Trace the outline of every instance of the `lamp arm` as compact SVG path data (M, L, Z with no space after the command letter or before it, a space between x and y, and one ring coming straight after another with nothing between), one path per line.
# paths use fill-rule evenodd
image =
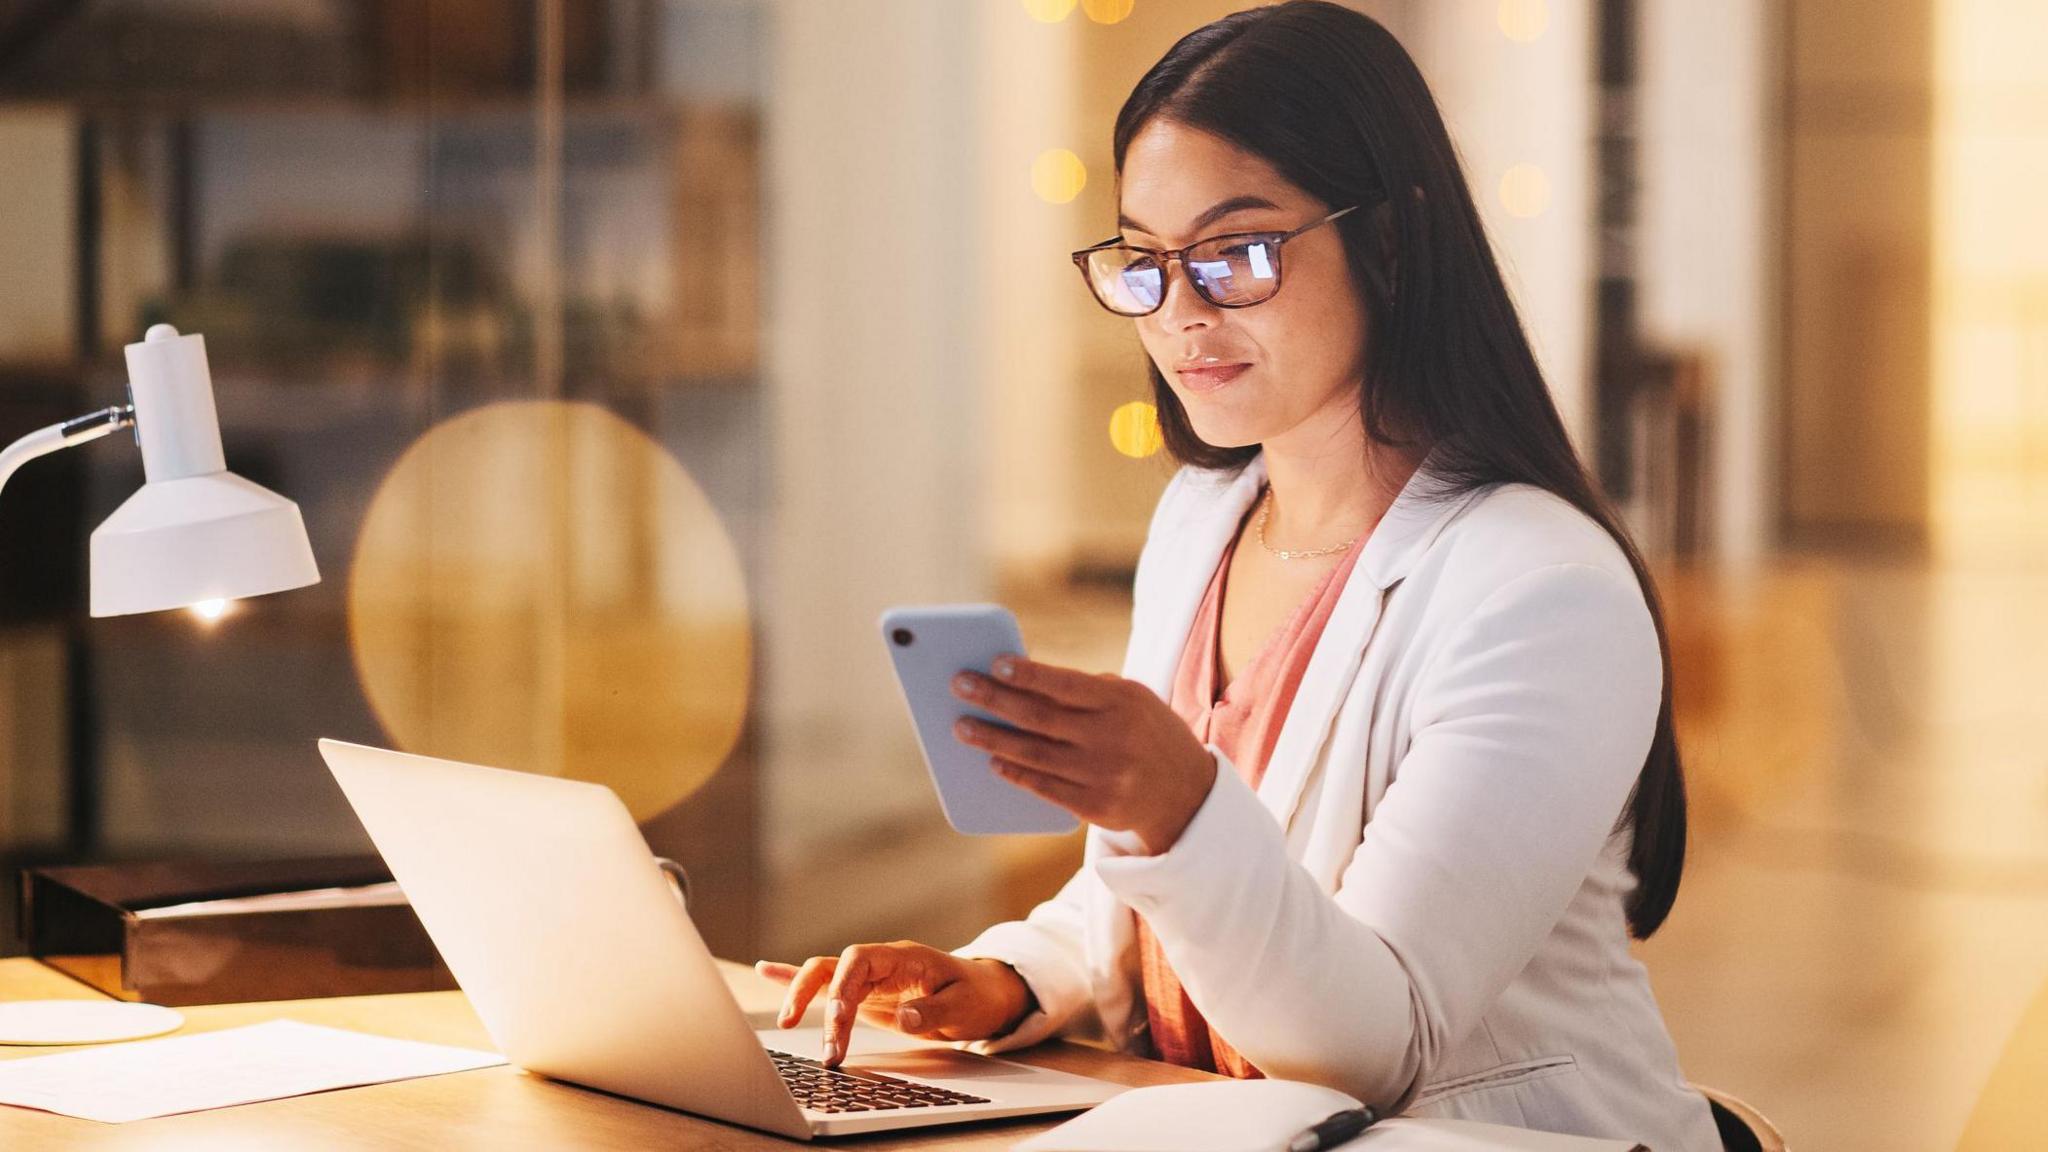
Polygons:
M135 421L133 406L121 405L107 408L40 429L20 438L0 451L0 487L4 485L17 469L28 461L61 449L88 442L133 425Z

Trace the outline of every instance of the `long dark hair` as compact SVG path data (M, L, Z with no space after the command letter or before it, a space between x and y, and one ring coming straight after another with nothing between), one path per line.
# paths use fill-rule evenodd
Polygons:
M1679 889L1686 835L1686 801L1673 723L1669 644L1654 583L1619 517L1593 484L1570 442L1501 277L1439 110L1412 60L1387 29L1359 12L1320 0L1292 0L1228 15L1183 37L1140 80L1115 121L1114 160L1120 176L1129 143L1144 126L1161 117L1212 134L1270 162L1292 183L1331 206L1367 205L1337 222L1354 280L1366 297L1370 328L1359 406L1369 441L1389 446L1433 446L1431 466L1451 496L1503 481L1530 484L1557 495L1598 522L1619 544L1636 574L1655 623L1663 662L1663 691L1652 744L1618 827L1633 828L1629 865L1639 881L1627 908L1632 935L1646 939L1664 922ZM1217 447L1200 440L1156 364L1149 369L1166 449L1180 463L1236 474L1260 451L1259 446Z

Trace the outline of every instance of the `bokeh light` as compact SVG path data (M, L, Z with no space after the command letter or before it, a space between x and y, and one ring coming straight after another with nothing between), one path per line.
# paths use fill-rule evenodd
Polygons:
M1502 31L1509 39L1521 42L1531 42L1540 37L1547 27L1549 14L1546 0L1501 0L1498 9L1498 22Z
M1135 0L1081 0L1081 5L1088 18L1097 23L1106 25L1119 23L1130 15L1134 7Z
M741 734L748 705L752 662L750 608L737 550L707 497L674 457L641 430L599 406L584 403L513 401L476 408L433 427L409 448L385 477L362 522L348 588L349 631L363 693L394 746L424 754L595 781L613 787L638 819L652 818L689 796L723 764Z
M1499 187L1500 201L1511 216L1529 218L1542 214L1549 205L1551 192L1547 174L1535 164L1521 163L1510 167L1502 176Z
M1040 153L1032 163L1031 180L1034 193L1047 203L1062 204L1070 202L1080 193L1086 182L1086 168L1077 155L1070 150L1055 148Z
M1111 441L1117 451L1128 457L1140 459L1154 455L1163 447L1163 438L1154 404L1142 401L1134 401L1119 406L1111 416L1109 432Z
M1076 0L1021 0L1025 9L1033 19L1047 23L1056 23L1066 18L1075 7Z

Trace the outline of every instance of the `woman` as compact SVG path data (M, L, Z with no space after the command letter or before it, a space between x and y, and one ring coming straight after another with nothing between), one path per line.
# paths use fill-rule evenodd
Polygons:
M1136 572L1131 643L1122 677L1007 659L991 678L963 672L954 689L1016 730L963 722L958 737L990 753L991 770L1089 822L1084 866L1053 900L950 953L906 941L760 970L789 984L784 1026L827 991L827 1063L838 1063L855 1017L992 1053L1066 1033L1220 1072L1319 1081L1390 1109L1641 1141L1664 1152L1719 1148L1706 1102L1687 1086L1629 936L1648 937L1672 907L1683 855L1685 815L1661 621L1642 561L1574 455L1505 290L1438 111L1412 61L1379 24L1338 5L1297 0L1228 16L1185 37L1139 82L1115 123L1120 237L1074 255L1100 304L1133 319L1146 352L1167 449L1183 464L1160 498Z

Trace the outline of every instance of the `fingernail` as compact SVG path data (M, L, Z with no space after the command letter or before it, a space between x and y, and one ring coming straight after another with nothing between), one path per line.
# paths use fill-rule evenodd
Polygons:
M993 665L994 674L998 677L1007 680L1014 675L1015 665L1012 659L1006 656L997 659Z
M975 733L973 722L965 718L956 721L954 728L956 737L962 740L971 740Z
M899 1022L905 1029L916 1030L922 1029L924 1025L922 1012L915 1007L905 1006L899 1012Z
M839 1048L836 1042L828 1041L824 1044L823 1062L827 1064L837 1063L839 1055Z
M961 697L972 698L979 695L979 688L974 678L963 673L956 676L952 682L953 691Z

